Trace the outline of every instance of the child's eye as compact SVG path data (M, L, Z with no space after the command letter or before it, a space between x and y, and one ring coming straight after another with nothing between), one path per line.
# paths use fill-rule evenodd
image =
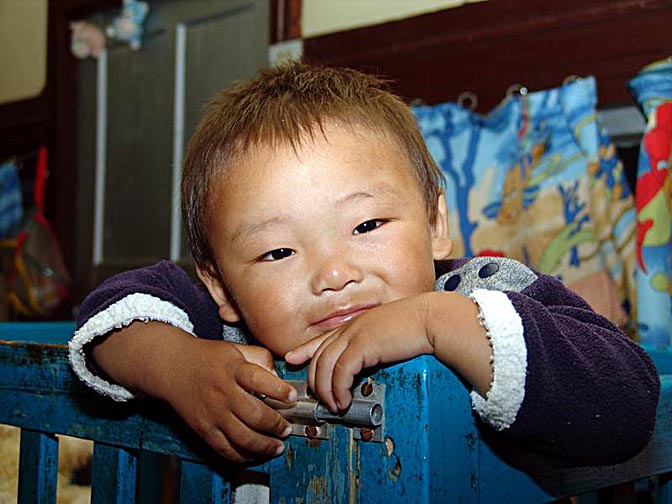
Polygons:
M280 248L268 252L260 257L260 261L276 261L291 256L296 252L294 250L287 248Z
M373 219L364 222L359 225L354 229L353 234L362 234L367 233L383 225L384 223L383 219Z

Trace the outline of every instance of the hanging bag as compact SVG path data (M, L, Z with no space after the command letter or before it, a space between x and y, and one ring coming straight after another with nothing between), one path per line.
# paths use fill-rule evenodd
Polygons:
M71 278L67 269L56 234L44 214L47 173L47 148L41 147L38 154L34 188L34 197L35 209L16 238L12 264L8 284L8 302L11 308L23 317L31 319L54 318L63 307L70 295Z

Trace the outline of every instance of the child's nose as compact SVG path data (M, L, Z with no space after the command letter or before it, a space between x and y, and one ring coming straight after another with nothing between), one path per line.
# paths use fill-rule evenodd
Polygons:
M334 253L322 258L315 270L312 281L312 289L315 294L320 294L327 291L338 291L346 287L348 284L361 282L363 278L363 272L356 258L340 253Z

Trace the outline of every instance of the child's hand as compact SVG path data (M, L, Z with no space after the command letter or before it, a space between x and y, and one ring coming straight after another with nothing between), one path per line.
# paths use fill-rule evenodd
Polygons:
M433 352L433 346L428 337L425 319L426 308L423 295L403 299L379 306L360 315L350 322L334 330L311 340L287 353L284 358L291 364L301 364L312 358L308 371L308 385L328 407L333 412L346 409L352 400L351 389L355 375L364 369L381 364L396 362Z
M168 401L177 412L202 438L224 457L237 462L247 461L256 456L279 455L285 447L280 439L289 435L290 425L281 415L253 394L263 394L270 398L291 404L296 401L297 391L275 374L271 353L264 348L214 340L196 338L180 329L165 323L136 321L103 339L92 350L95 361L113 380L129 389Z
M164 397L194 430L221 455L235 462L245 462L259 456L275 456L282 453L285 444L279 439L289 436L290 424L278 413L253 394L260 394L287 403L296 402L297 392L274 373L272 355L264 348L217 341L193 339L182 351L173 367Z
M352 398L350 390L355 376L363 369L413 358L422 354L432 354L441 362L461 374L483 396L487 395L492 379L492 351L485 329L479 322L477 306L468 297L452 293L428 292L378 306L360 315L350 322L334 330L313 339L287 353L284 358L291 364L301 364L312 358L308 371L308 385L332 411L344 410L350 405Z

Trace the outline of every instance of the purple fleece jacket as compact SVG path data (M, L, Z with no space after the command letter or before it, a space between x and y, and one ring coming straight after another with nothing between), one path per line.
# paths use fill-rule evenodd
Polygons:
M479 305L481 322L487 330L493 349L493 379L487 398L471 391L472 404L482 421L505 438L511 439L547 456L583 465L618 463L635 455L647 444L653 431L660 386L658 374L646 352L606 319L594 312L584 300L566 288L559 280L533 271L512 259L480 257L436 262L436 290L455 291L470 297ZM73 368L80 378L99 392L120 401L133 398L133 394L119 385L109 382L90 359L87 350L95 339L136 320L154 320L166 322L202 338L245 341L245 333L225 325L219 317L217 306L202 285L194 284L183 270L170 262L162 261L153 266L123 273L108 279L89 295L81 307L76 331L70 343L70 357Z

